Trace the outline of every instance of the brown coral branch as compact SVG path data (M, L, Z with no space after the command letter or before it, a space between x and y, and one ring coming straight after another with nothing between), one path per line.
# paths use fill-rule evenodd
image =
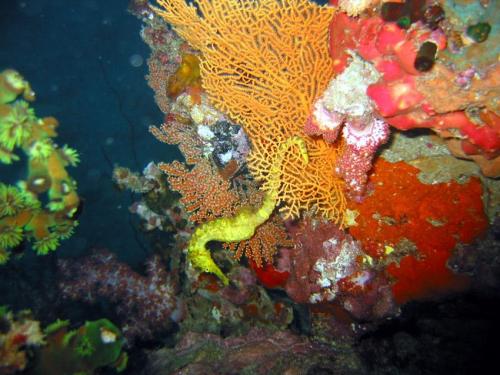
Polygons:
M229 216L235 213L239 198L237 194L231 190L229 181L223 179L215 168L205 158L197 161L194 167L190 170L183 164L178 161L170 163L161 163L158 167L168 175L168 181L172 189L179 192L182 196L181 201L189 215L190 220L197 223L213 220L222 216Z

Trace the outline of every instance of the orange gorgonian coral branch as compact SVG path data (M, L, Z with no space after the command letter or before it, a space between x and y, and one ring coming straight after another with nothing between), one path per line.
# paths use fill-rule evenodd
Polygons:
M293 247L294 241L290 240L280 218L275 213L268 221L257 228L254 235L251 239L237 243L229 243L226 247L235 252L235 258L239 259L244 255L248 258L253 260L260 269L265 261L265 263L272 264L274 255L280 247Z
M190 5L184 0L157 0L164 9L157 9L158 13L175 28L176 32L194 48L201 52L201 73L203 87L209 95L211 102L234 121L242 125L252 142L252 151L248 159L249 168L255 178L263 183L262 190L271 190L269 172L280 145L291 137L298 136L306 141L310 162L305 166L295 151L291 150L284 157L278 192L278 200L286 217L297 217L301 211L312 211L341 224L346 203L343 193L343 182L335 176L333 171L339 150L321 139L314 139L305 135L303 128L314 100L324 91L333 74L332 64L328 52L328 27L334 12L333 8L319 6L307 0L265 0L247 1L225 0L194 0Z
M202 148L203 144L196 132L196 130L187 119L175 119L175 115L171 115L172 121L162 124L160 127L150 126L149 131L161 142L173 145L177 145L184 156L187 164L194 164L198 161L203 158Z
M232 187L230 181L232 177L231 173L226 175L224 170L220 171L202 156L202 143L197 134L194 127L188 122L171 115L172 120L159 127L150 127L151 133L159 140L168 144L178 145L186 160L187 164L194 165L193 169L177 161L168 164L163 162L159 167L166 173L171 188L181 194L181 201L189 215L189 219L196 223L206 222L215 218L234 214L240 206L258 206L262 204L262 194L256 189L254 181L248 181L244 190ZM292 246L279 216L273 215L271 219L257 229L254 236L250 240L229 244L229 249L235 252L235 257L239 260L243 254L252 259L259 267L264 262L271 263L274 255L278 248Z
M198 161L194 167L190 170L182 163L175 161L169 164L163 163L159 163L159 168L167 174L169 183L172 189L181 193L182 197L180 200L185 207L186 211L190 213L189 217L192 222L203 222L213 220L222 216L228 216L234 214L239 198L237 194L231 190L229 181L223 179L211 164L206 160L203 159Z

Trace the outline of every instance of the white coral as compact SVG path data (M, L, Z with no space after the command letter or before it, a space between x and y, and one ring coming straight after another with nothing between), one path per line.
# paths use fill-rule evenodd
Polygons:
M377 1L373 0L339 0L338 4L339 8L343 10L345 12L350 16L357 16L370 7Z
M356 241L348 237L339 244L335 237L323 242L323 247L327 253L324 257L318 259L312 268L320 274L315 283L322 289L319 294L323 297L320 299L318 295L311 296L311 304L313 300L317 302L321 299L330 301L335 298L338 291L338 282L342 279L350 275L355 271L356 263L356 259L360 253L359 247ZM338 255L332 257L337 251Z
M350 51L352 58L351 62L340 75L336 76L330 83L323 95L323 102L326 109L331 112L336 112L351 117L360 117L371 113L373 108L371 100L366 93L368 86L378 81L381 76L371 63L364 61L361 57Z

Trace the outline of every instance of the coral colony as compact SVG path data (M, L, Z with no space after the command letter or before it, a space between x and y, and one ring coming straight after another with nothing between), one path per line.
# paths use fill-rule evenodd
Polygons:
M141 174L116 166L112 176L117 186L141 197L129 208L149 236L160 233L169 241L159 242L142 275L107 250L96 250L82 260L59 260L61 297L93 304L103 299L110 302L123 334L108 321L99 330L120 341L109 360L97 363L123 369L122 342L132 349L137 341L158 339L176 325L175 345L149 353L151 374L169 371L242 373L257 365L266 373L313 373L320 356L336 357L338 348L330 343L353 340L397 315L408 302L430 300L467 290L478 284L475 265L499 243L473 245L479 236L490 236L500 211L500 166L500 66L500 7L496 1L407 0L403 1L357 0L332 0L324 7L308 0L192 0L132 0L128 10L143 21L141 36L151 49L147 81L164 116L164 123L149 130L159 141L179 147L184 159L149 164ZM29 84L15 72L5 71L0 79L0 160L6 164L18 160L13 149L22 148L30 164L28 177L15 186L0 183L0 262L4 262L25 237L39 255L55 249L60 240L70 236L76 223L71 217L78 204L75 186L64 167L78 163L77 151L53 144L55 119L37 119L27 102L34 98ZM50 331L42 333L37 322L5 311L2 316L11 326L0 342L0 353L9 352L0 365L21 369L26 366L25 346L39 347L42 355L60 348L42 349L52 338ZM308 326L309 338L296 335L286 328L295 321ZM493 275L499 255L496 251L482 271ZM334 364L324 360L323 367L345 373L340 359ZM63 344L77 351L85 344L76 338ZM287 344L300 361L279 350ZM37 197L47 192L49 201L44 208ZM105 337L92 337L93 346L103 345ZM239 349L252 353L252 360L238 356ZM24 347L12 338L21 331ZM73 335L86 335L82 327ZM273 352L283 361L273 361Z
M0 264L5 263L9 260L12 251L22 243L23 239L31 241L33 250L42 255L54 250L59 246L59 242L70 237L78 223L74 218L79 205L79 198L76 191L76 182L67 174L66 166L76 166L80 160L77 151L67 146L60 147L51 139L57 136L56 129L59 123L54 117L38 118L29 103L35 100L35 94L28 82L17 72L12 70L6 70L0 73L0 163L9 165L20 160L20 156L15 152L22 150L26 157L28 173L25 180L18 181L17 186L0 182ZM46 201L44 208L41 204ZM22 99L18 98L22 94Z
M76 299L82 299L86 302L95 302L98 297L105 297L117 304L117 314L122 317L122 331L130 342L138 337L145 338L151 337L155 329L161 329L171 320L178 321L182 316L183 308L182 301L176 299L174 286L158 257L154 257L147 262L147 276L142 276L136 273L125 264L119 263L114 254L102 250L91 255L79 264L68 261L60 261L60 268L63 278L61 289L62 297Z
M487 175L496 175L500 142L494 97L498 90L493 83L499 67L494 59L478 60L475 70L483 69L468 85L468 93L458 95L451 100L434 99L442 93L463 90L450 77L453 73L462 83L465 77L455 61L468 56L466 50L480 43L494 43L489 39L470 42L454 54L446 49L448 36L462 27L464 21L454 14L444 25L442 13L448 11L448 4L414 2L408 6L372 1L345 1L322 7L307 1L260 1L252 5L198 1L191 5L175 0L159 0L160 7L150 7L151 17L142 33L151 35L165 19L187 44L182 48L179 67L173 76L158 60L159 49L166 45L146 39L153 51L149 64L152 69L149 81L166 116L166 123L150 131L165 143L178 144L186 157L186 163L159 164L174 190L178 191L187 213L197 226L188 249L188 257L195 268L213 273L227 284L227 278L209 257L209 251L194 245L203 231L205 240L227 241L219 234L228 224L234 229L228 241L237 243L237 257L246 254L260 269L265 260L269 265L281 244L259 239L261 227L271 222L279 228L300 225L304 234L295 238L291 229L285 230L292 245L287 257L302 257L317 227L331 226L331 237L322 240L325 253L316 255L322 266L308 258L311 272L319 277L327 271L328 284L364 272L382 274L388 285L397 286L388 269L414 258L417 264L432 262L430 254L421 254L417 239L404 238L415 246L414 253L399 253L398 239L381 238L376 245L388 253L383 260L367 253L356 241L364 242L363 233L343 242L342 228L358 226L366 217L352 218L360 214L373 193L385 195L383 190L390 188L389 182L372 185L367 184L377 151L388 141L391 129L431 128L455 154L475 160ZM214 143L225 138L215 131L220 121L229 121L245 133L250 146L248 155L242 159L234 148L223 163ZM422 231L427 225L451 228L451 219L443 212L439 218L421 217L417 220ZM475 236L487 227L483 210L474 208L478 201L468 203L470 219L478 223ZM453 183L439 186L438 202L452 195ZM406 180L406 167L391 169L394 182ZM236 224L242 214L250 234L238 236ZM274 197L274 213L262 215L270 197ZM389 215L386 225L378 221L372 225L405 226ZM469 195L479 199L481 192L473 192L475 181L472 176ZM447 274L446 259L440 254L440 272ZM194 53L199 57L198 67L185 60ZM487 18L489 13L479 8L477 18ZM465 104L477 106L477 111L464 111ZM333 251L334 243L352 250ZM263 220L253 229L252 215ZM205 184L200 184L201 168L205 177ZM351 271L343 275L340 264ZM370 285L370 277L359 278ZM185 85L183 91L176 88L181 82ZM165 82L167 95L159 82ZM206 99L214 107L208 110ZM464 228L454 231L457 237ZM436 252L451 252L436 248Z

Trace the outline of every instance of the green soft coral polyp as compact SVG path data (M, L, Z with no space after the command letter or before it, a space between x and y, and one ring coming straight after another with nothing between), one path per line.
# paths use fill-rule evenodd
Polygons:
M0 71L0 163L9 165L21 159L19 155L24 154L27 165L27 177L23 180L17 181L16 185L10 185L0 182L0 264L6 263L14 249L24 240L31 242L33 250L39 255L43 255L58 248L61 240L66 239L72 234L76 222L74 216L80 203L76 188L76 183L67 172L66 168L77 164L79 160L78 152L68 146L60 147L52 140L58 135L55 130L58 125L57 120L50 117L38 118L28 102L34 100L35 96L28 82L17 72L13 70ZM18 96L23 95L24 100Z

